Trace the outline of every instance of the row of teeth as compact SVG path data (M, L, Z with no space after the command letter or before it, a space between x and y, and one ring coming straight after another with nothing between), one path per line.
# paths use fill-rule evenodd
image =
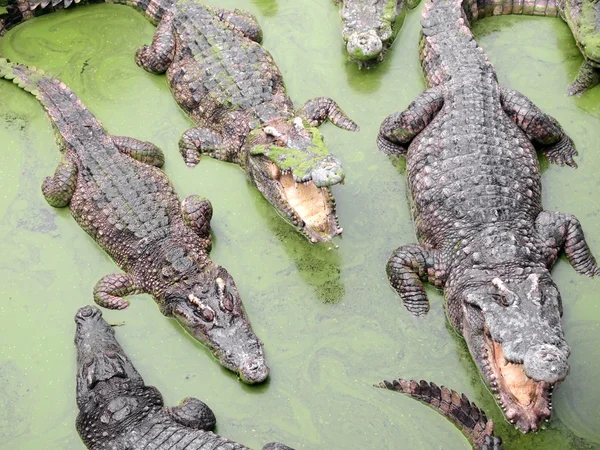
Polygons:
M502 409L506 416L507 410L506 406L502 400L498 390L498 384L496 381L496 375L492 371L489 363L488 348L484 346L483 351L485 359L484 364L484 368L486 369L488 378L490 381L490 385L495 398ZM548 402L549 404L549 410L552 411L552 397L555 386L553 383L549 388L549 398ZM507 417L510 423L514 425L516 422L516 418L509 418ZM505 358L505 365L512 364ZM549 418L545 418L545 422L549 422ZM532 378L525 375L528 380Z

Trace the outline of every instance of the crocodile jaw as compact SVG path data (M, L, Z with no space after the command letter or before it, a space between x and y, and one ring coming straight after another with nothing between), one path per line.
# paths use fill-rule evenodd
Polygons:
M484 338L480 356L475 358L480 366L481 372L508 420L524 433L538 430L542 421L547 421L551 415L552 409L551 395L559 379L553 382L545 381L537 381L526 374L525 364L508 361L505 357L502 345L492 338L486 327L484 331Z

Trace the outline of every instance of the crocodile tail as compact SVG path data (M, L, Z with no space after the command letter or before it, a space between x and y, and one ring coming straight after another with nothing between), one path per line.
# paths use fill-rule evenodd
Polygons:
M49 77L41 70L39 70L34 67L28 67L24 65L11 62L4 58L0 58L0 77L8 80L12 80L12 82L38 98L40 98L38 84L41 79Z
M100 3L111 3L127 5L135 8L141 10L148 19L155 24L158 23L167 10L174 4L176 0L8 0L6 7L6 13L0 15L0 37L4 34L11 28L35 16L48 13L67 8L75 4Z
M122 4L130 6L143 12L146 17L154 24L158 23L169 9L176 3L176 0L104 0L108 3Z
M409 381L400 378L391 382L385 380L377 386L379 387L400 392L427 404L446 417L458 427L469 440L475 450L502 450L502 439L493 435L493 421L488 419L483 411L468 399L464 394L460 395L455 390L450 390L443 386L439 387L434 383L423 381L417 382L413 380Z

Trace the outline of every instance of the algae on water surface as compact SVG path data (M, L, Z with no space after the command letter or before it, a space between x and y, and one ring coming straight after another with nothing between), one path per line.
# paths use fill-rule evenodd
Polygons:
M164 76L151 75L134 65L135 48L150 42L155 28L139 13L123 5L86 6L37 18L16 28L0 40L0 55L55 73L73 89L111 133L152 141L166 151L165 169L182 198L193 193L209 197L213 205L214 260L232 272L255 331L263 341L272 371L270 381L260 387L242 385L174 322L163 317L149 295L133 296L129 310L103 312L109 322L126 322L115 333L147 383L159 387L170 405L189 395L203 399L216 412L219 433L255 448L275 439L299 449L466 449L470 446L450 422L413 400L372 387L378 381L400 377L428 379L466 393L493 417L508 449L599 449L600 395L595 350L599 345L600 304L595 297L598 282L576 274L562 258L553 273L563 295L565 335L573 350L571 373L554 394L554 416L543 432L524 436L512 429L484 387L463 343L446 324L440 294L428 288L432 309L424 319L415 320L405 311L385 276L385 263L393 248L416 240L406 197L404 175L375 147L375 136L383 118L405 107L425 88L418 58L419 12L409 14L383 64L361 72L347 57L339 36L338 7L328 1L210 0L212 5L247 9L257 16L264 30L264 44L277 61L296 107L316 96L332 96L362 130L351 134L327 124L320 128L330 152L343 162L347 183L334 187L344 237L334 240L338 248L315 247L286 225L236 166L205 158L194 169L186 168L176 146L179 138L192 124L174 102ZM76 431L74 321L76 308L92 302L91 291L98 278L119 270L64 210L54 210L45 203L39 187L45 176L52 174L60 157L49 122L35 98L8 82L0 82L0 251L2 344L0 352L0 449L83 449ZM496 67L501 83L519 90L560 121L579 149L578 170L542 164L545 207L578 215L592 249L600 256L600 225L597 175L600 171L600 87L574 99L563 93L583 61L566 25L558 19L515 17L486 19L474 26L475 35Z

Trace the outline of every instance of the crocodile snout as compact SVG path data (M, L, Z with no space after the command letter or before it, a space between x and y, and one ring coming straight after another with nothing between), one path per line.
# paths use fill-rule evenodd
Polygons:
M351 58L353 59L362 61L375 59L379 57L383 49L383 44L377 33L373 30L366 31L368 32L354 33L349 37L347 44L347 50Z
M240 371L240 376L245 383L250 384L261 383L268 377L269 373L269 369L264 360L253 359L246 362L243 366Z
M98 308L93 306L88 305L80 308L77 312L75 317L77 322L82 322L87 320L100 318L102 317L102 313Z

